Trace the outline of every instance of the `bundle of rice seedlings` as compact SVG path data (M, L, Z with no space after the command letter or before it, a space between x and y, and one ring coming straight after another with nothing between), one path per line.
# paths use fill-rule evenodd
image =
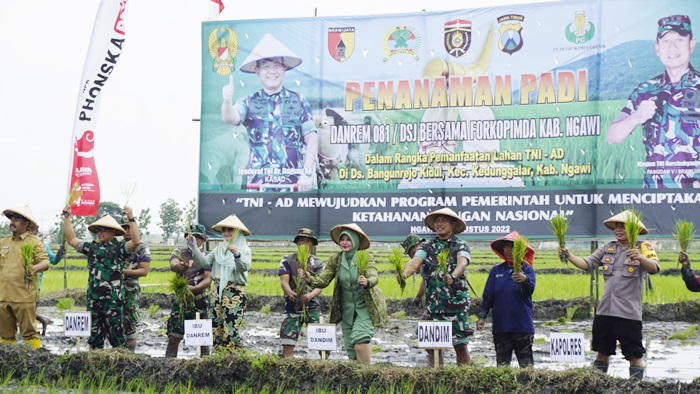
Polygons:
M297 275L293 275L295 281L297 297L299 297L301 301L302 311L300 320L302 324L302 326L306 324L308 320L308 316L306 304L304 303L302 298L306 291L306 285L302 279ZM299 263L299 268L307 272L308 266L308 262L310 255L310 250L309 245L303 244L297 244L297 259Z
M228 245L232 245L241 233L241 230L237 228L234 228L232 234L231 238L228 242Z
M561 214L553 217L549 222L549 226L552 233L556 238L560 249L565 248L566 243L565 239L568 228L568 221L563 211ZM559 255L561 262L565 263L567 259L566 253L562 251Z
M512 254L513 260L513 268L515 274L521 272L524 258L527 251L528 240L522 236L518 236L514 241Z
M21 254L24 261L25 275L25 282L34 282L34 275L31 269L34 258L34 246L27 240L21 247Z
M193 262L192 260L188 261L183 257L179 249L175 249L175 250L173 253L177 258L183 262L189 267L191 267Z
M308 260L310 256L310 249L308 245L306 244L298 244L297 247L297 260L299 261L299 265L300 269L306 271L308 267Z
M80 184L80 182L76 180L72 186L69 196L68 201L68 205L71 206L75 204L79 199L82 194L82 190Z
M389 260L395 271L398 283L401 289L401 294L403 295L406 284L405 278L403 277L403 273L405 266L403 252L400 248L394 248L389 256Z
M363 250L361 250L356 252L357 267L358 275L362 275L364 276L366 274L366 270L369 262L369 256L367 252Z
M631 208L625 222L625 231L631 248L636 248L637 242L641 228L641 212Z
M677 241L682 252L687 252L688 247L690 243L693 239L695 234L694 225L692 222L681 219L678 219L675 223L674 231L672 235Z
M128 206L130 199L132 196L135 190L136 186L136 182L132 183L134 184L122 184L121 186L121 190L124 202L123 206Z
M176 300L180 302L180 320L184 322L185 314L185 308L189 303L194 301L194 296L189 287L189 280L178 275L173 275L170 280L170 289L174 292Z
M449 255L449 250L445 249L440 252L439 253L437 257L440 272L441 276L447 275L448 274L447 267L447 263Z

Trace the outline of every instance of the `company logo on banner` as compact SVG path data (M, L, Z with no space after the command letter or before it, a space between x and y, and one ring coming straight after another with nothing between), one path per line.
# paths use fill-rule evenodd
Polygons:
M80 216L96 216L100 199L100 186L94 157L95 137L95 128L99 111L102 90L114 69L121 53L125 34L124 16L127 5L127 0L102 0L98 10L80 84L80 93L74 121L71 159L70 188L82 190L79 200L71 208L72 214Z
M521 49L523 45L523 38L521 34L522 28L521 22L525 21L523 15L511 14L513 15L505 15L498 18L497 22L501 24L499 29L500 37L498 43L500 50L511 55Z
M575 12L574 18L574 22L567 25L565 30L566 38L569 41L576 44L582 44L591 40L595 34L595 25L591 22L587 21L586 16L584 11Z
M208 50L211 58L213 71L220 76L226 76L232 73L235 69L236 56L238 51L238 37L233 29L227 27L225 28L218 28L211 31L208 38Z
M419 34L416 30L409 26L401 25L403 26L397 26L386 32L384 39L384 44L385 58L382 60L385 62L392 57L399 54L404 54L410 56L415 60L419 60L418 50L420 49L421 39Z
M445 23L444 30L444 42L445 48L450 55L456 58L458 58L466 53L471 44L472 25L471 21L457 19L459 20L453 20Z
M355 27L333 27L328 29L328 51L333 59L339 62L343 62L349 59L353 54L355 47Z

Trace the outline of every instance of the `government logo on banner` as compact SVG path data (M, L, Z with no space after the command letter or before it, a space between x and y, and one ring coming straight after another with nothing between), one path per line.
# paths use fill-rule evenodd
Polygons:
M216 28L209 33L208 42L208 49L213 66L213 71L220 76L226 76L232 73L235 69L236 56L238 51L238 38L236 33L230 28Z
M595 32L595 28L592 22L587 21L586 16L584 11L577 11L574 16L574 22L567 25L565 31L566 39L575 44L583 44L591 40L594 36Z
M444 45L447 52L453 57L458 58L466 53L471 44L472 25L471 21L463 20L457 19L459 20L453 20L445 23L444 28Z
M333 59L339 62L343 62L349 59L353 53L355 48L355 27L332 27L328 29L328 49L329 53Z
M391 28L385 35L384 38L384 45L385 57L382 61L386 62L391 57L400 54L408 55L415 60L419 60L418 50L419 50L421 43L421 37L415 29L409 26L402 25Z
M521 34L523 28L521 24L524 20L524 15L511 14L509 15L505 15L497 18L497 22L501 24L499 28L500 37L498 42L499 48L501 51L511 55L521 49L523 45L523 38Z

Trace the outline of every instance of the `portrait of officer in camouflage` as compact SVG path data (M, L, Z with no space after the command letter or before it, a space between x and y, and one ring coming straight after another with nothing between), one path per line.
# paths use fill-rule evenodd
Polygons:
M320 305L315 298L322 292L321 288L312 289L307 286L305 281L298 279L298 271L300 266L297 252L284 256L280 262L278 273L281 282L281 286L285 296L285 317L281 325L280 334L283 357L293 357L295 346L302 328L304 324L320 322ZM306 228L300 228L293 241L297 245L305 245L311 253L314 246L318 245L318 241L313 230ZM314 277L321 273L324 267L323 261L310 253L307 260L307 272Z
M453 346L456 353L457 364L461 365L470 362L470 357L467 346L470 337L473 333L468 320L468 312L470 304L470 297L465 273L471 257L468 244L454 235L463 232L466 228L464 221L453 211L449 208L443 208L429 213L424 220L426 226L436 233L436 237L420 244L414 256L406 265L404 276L409 277L422 268L422 277L425 283L425 290L427 307L420 320L445 321L452 321ZM447 266L447 273L441 272L438 256L443 250L448 251ZM434 366L434 350L427 350L430 365Z
M150 268L151 255L150 250L147 244L141 242L133 253L127 258L124 270L124 333L127 349L134 352L137 344L137 329L139 322L139 298L140 290L139 279L148 275ZM130 222L126 220L120 224L124 232L123 239L127 242L131 240L130 227Z
M672 15L659 19L655 47L656 53L665 69L663 73L641 84L632 92L625 106L613 121L608 130L607 139L610 144L621 143L633 132L638 125L642 125L642 136L646 152L646 163L644 179L644 188L696 188L700 187L700 114L700 76L690 63L690 58L695 48L696 43L693 37L690 18L686 15Z
M66 206L62 213L64 220L64 230L66 242L79 252L87 256L88 268L87 309L91 314L91 335L88 341L89 346L93 349L103 348L106 338L112 347L125 347L123 310L124 304L123 271L126 260L137 248L140 242L139 228L130 207L124 207L123 211L130 224L131 241L118 241L115 236L122 236L125 232L119 224L112 216L106 215L88 226L88 230L97 236L95 241L82 241L78 239L70 221L70 207Z
M195 320L198 312L200 319L211 319L211 303L209 293L209 287L212 281L211 276L211 267L197 267L194 263L193 253L188 246L174 249L170 259L170 270L180 277L187 279L189 283L188 287L194 296L194 300L184 305L177 299L173 299L172 309L167 324L167 330L168 342L165 353L165 357L177 357L179 345L184 336L184 320ZM192 224L185 234L185 238L189 240L193 239L199 251L204 255L203 246L207 239L205 226L201 224ZM201 355L209 355L211 349L207 346L202 346Z
M0 240L0 343L15 343L18 328L25 344L37 350L41 344L40 336L36 328L36 304L39 280L39 273L48 269L49 265L48 256L41 239L29 233L27 228L31 225L38 226L28 206L24 206L16 208L3 210L3 214L10 220L10 234ZM31 258L29 262L24 261L22 250L23 246L31 251Z

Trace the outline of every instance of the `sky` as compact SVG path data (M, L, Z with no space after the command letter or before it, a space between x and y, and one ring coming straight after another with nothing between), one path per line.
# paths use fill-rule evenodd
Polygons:
M101 106L95 132L96 136L95 157L101 188L101 200L126 204L125 188L134 190L128 202L136 214L149 207L152 216L151 232L160 233L158 212L160 204L171 197L182 206L197 196L199 153L199 124L201 71L201 22L207 21L208 0L129 0L126 18L126 39L121 56L101 95ZM0 194L0 210L28 204L42 231L48 231L66 202L72 134L80 81L99 0L73 0L66 2L52 0L0 1L0 143L3 184ZM296 0L271 0L261 3L224 0L225 7L220 20L383 14L475 8L538 2L530 0L432 0L428 1L408 0L354 0L350 2Z

